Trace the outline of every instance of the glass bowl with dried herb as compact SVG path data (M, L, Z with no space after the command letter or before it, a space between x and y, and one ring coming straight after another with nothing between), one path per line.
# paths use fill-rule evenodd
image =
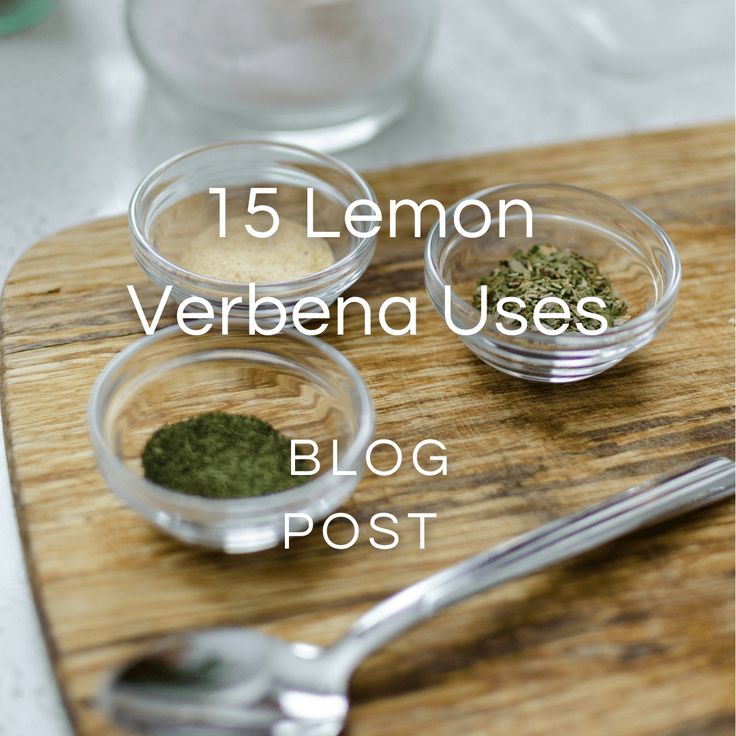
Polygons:
M87 419L98 466L109 487L124 501L164 531L185 542L236 553L256 551L278 545L284 537L284 513L307 514L316 522L348 500L363 475L365 452L373 434L374 410L366 386L351 362L325 342L290 330L271 336L249 335L244 324L231 324L225 337L215 326L207 334L188 336L175 325L140 339L119 353L102 372L91 393ZM291 474L291 440L316 443L320 471L312 476ZM337 442L340 469L354 475L333 475L333 441ZM298 455L312 455L313 445L297 442ZM295 470L314 469L312 461L295 459Z
M460 201L479 200L492 214L492 226L488 226L481 206L453 206L428 235L425 251L425 286L436 309L475 355L498 370L526 380L551 383L578 381L599 374L651 341L669 320L679 288L681 271L679 256L669 237L651 218L627 203L598 192L561 184L510 184L483 190ZM554 315L535 321L535 313Z

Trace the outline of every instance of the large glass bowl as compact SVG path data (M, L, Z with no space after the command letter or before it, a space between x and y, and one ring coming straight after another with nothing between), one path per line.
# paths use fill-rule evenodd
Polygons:
M680 282L680 259L669 237L652 219L628 204L601 193L561 184L510 184L481 191L466 198L483 201L493 213L494 223L486 235L478 238L465 237L454 226L455 205L447 211L445 238L440 235L439 222L428 235L425 251L425 286L436 309L445 317L445 285L452 286L451 316L454 324L466 330L478 325L480 314L471 301L478 280L520 248L525 250L535 243L550 242L560 248L568 248L597 263L619 295L627 301L631 319L596 336L585 335L571 329L555 337L528 329L518 337L501 334L490 317L481 331L461 338L468 348L483 361L505 373L531 381L562 383L585 379L606 370L653 339L666 323L674 306ZM496 219L501 200L527 201L533 213L533 238L526 237L526 216L519 205L507 211L505 237L500 237ZM482 226L482 215L478 207L466 207L459 216L462 229L469 232Z
M405 111L412 97L437 24L437 0L167 0L127 0L127 25L134 50L154 83L183 119L204 131L212 139L255 137L289 142L332 151L351 147L368 140Z
M332 347L315 338L303 336L291 330L272 336L250 336L242 325L230 325L230 333L224 337L216 326L204 335L188 336L175 325L140 339L117 355L99 376L89 400L88 423L98 466L109 487L124 501L164 531L185 542L220 549L232 553L254 551L278 545L284 537L284 513L308 513L316 523L348 499L363 475L365 452L373 433L374 411L367 389L353 365ZM295 488L272 494L238 499L212 499L173 491L148 481L143 474L141 455L148 438L162 425L214 410L258 416L291 439L311 439L319 445L320 473ZM339 468L356 475L333 475L333 440L338 440Z

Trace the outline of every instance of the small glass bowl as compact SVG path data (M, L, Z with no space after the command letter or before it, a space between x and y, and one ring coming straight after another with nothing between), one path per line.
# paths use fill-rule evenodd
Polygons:
M276 143L251 141L214 144L180 154L158 166L139 184L132 197L129 210L129 226L135 258L149 277L160 287L172 286L172 297L179 302L192 295L203 297L212 303L216 313L221 312L222 298L242 297L244 303L233 308L232 315L249 318L249 283L223 280L189 271L178 263L183 250L203 231L218 227L220 214L219 195L209 193L210 188L227 188L227 216L245 215L251 187L277 187L277 194L257 195L255 204L273 207L281 219L297 223L307 234L307 188L313 188L314 231L340 231L340 237L327 240L336 260L328 267L297 279L256 284L255 297L271 297L281 300L290 316L295 302L304 297L318 297L328 305L358 280L368 266L375 252L376 236L359 237L347 232L344 225L345 208L353 201L363 199L375 202L373 191L360 175L334 158L296 146ZM279 314L273 306L260 306L256 317L265 321L277 319ZM360 232L367 232L374 224L359 221L355 226ZM371 215L370 209L364 205L355 210L355 215ZM268 248L268 239L263 239L263 247Z
M349 498L363 475L366 450L374 429L374 411L366 386L352 364L335 349L317 339L290 330L273 336L250 336L242 325L230 325L229 334L224 337L215 325L206 335L188 336L175 325L138 340L115 357L101 373L90 396L88 422L98 466L109 487L130 506L166 532L182 541L235 553L250 552L277 546L284 537L284 513L306 513L318 522ZM214 410L258 416L291 439L310 439L319 444L320 473L295 488L268 495L238 499L211 499L170 490L144 479L140 455L148 439L162 425ZM356 475L333 475L332 439L337 440L340 470L354 471Z
M468 348L483 361L507 374L531 381L561 383L581 380L603 372L653 339L666 323L674 306L681 277L680 259L669 237L654 221L634 207L604 194L561 184L514 184L485 189L466 198L480 200L490 207L494 220L487 234L478 238L463 237L454 226L456 204L445 213L446 237L441 237L438 222L428 235L425 251L425 285L436 310L445 317L445 284L452 287L451 317L454 325L466 330L478 325L480 313L472 304L472 296L479 278L490 273L500 260L508 258L518 249L527 249L534 243L550 242L560 248L569 248L599 264L602 273L609 276L616 292L628 302L631 319L596 336L583 335L571 328L557 337L529 330L515 337L502 334L489 314L485 327L475 334L460 336ZM515 205L506 212L506 237L500 238L497 219L500 200L524 199L533 211L533 237L526 238L526 217L521 207ZM463 230L471 231L482 226L482 215L478 207L469 206L460 213Z

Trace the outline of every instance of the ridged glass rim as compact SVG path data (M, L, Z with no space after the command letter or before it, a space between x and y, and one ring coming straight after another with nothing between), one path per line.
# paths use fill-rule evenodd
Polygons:
M517 189L539 189L556 190L592 196L622 208L649 228L664 247L669 259L669 268L664 268L665 284L661 297L647 310L620 325L610 327L600 335L569 334L569 330L558 336L546 335L530 329L518 336L507 336L497 330L481 329L477 334L459 337L470 340L487 339L508 344L524 353L523 343L572 350L583 348L588 350L606 347L612 343L625 341L630 337L636 337L669 314L678 293L681 277L681 262L675 246L665 231L650 217L634 206L611 195L578 186L547 182L512 182L483 189L464 197L452 205L446 212L444 220L446 224L451 224L456 208L466 199L479 199L505 191ZM426 237L424 258L425 268L425 286L433 301L435 296L439 295L443 304L445 283L440 272L440 260L443 250L441 246L438 220ZM476 323L479 310L452 291L453 314L469 317Z
M250 139L244 140L219 142L196 147L175 155L158 165L143 178L134 191L129 204L128 213L129 230L138 250L135 255L139 261L143 259L160 278L168 276L176 277L178 284L190 284L196 289L202 288L225 292L247 292L248 283L218 279L191 271L166 258L153 246L144 233L142 225L144 218L142 201L147 193L161 182L162 178L171 167L187 159L206 154L212 151L233 148L251 148L295 153L339 171L354 183L361 195L358 199L366 199L378 204L374 192L365 179L351 167L334 157L299 145L265 140ZM317 285L333 276L339 276L375 246L376 235L360 238L351 234L351 238L360 242L342 257L325 268L297 279L256 284L255 291L260 294L309 289L311 285Z
M168 506L197 511L220 511L226 514L276 512L287 509L305 497L320 497L323 488L340 480L328 470L297 486L275 493L243 498L213 499L179 492L157 484L134 472L111 450L102 430L108 394L113 390L114 374L129 363L141 351L177 334L181 334L178 325L171 325L152 334L138 338L112 358L98 376L89 397L87 412L87 421L93 447L99 458L123 478L127 487L133 487L136 491ZM356 389L358 400L357 430L355 436L343 453L342 465L350 466L356 462L360 452L364 452L373 434L375 426L375 412L371 396L361 375L355 367L340 351L316 337L302 334L293 329L287 329L280 333L266 338L278 340L286 336L308 344L343 369L352 386ZM117 488L111 489L120 496ZM199 339L206 340L206 334Z

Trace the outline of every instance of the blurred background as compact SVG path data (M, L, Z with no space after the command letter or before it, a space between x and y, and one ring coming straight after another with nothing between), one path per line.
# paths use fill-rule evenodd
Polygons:
M225 138L276 137L331 151L361 170L487 151L731 119L734 113L734 0L315 0L0 0L0 271L3 281L19 253L46 234L87 219L124 212L136 183L156 164L184 149ZM69 735L44 650L25 575L4 462L0 486L0 734L38 733L47 736Z

